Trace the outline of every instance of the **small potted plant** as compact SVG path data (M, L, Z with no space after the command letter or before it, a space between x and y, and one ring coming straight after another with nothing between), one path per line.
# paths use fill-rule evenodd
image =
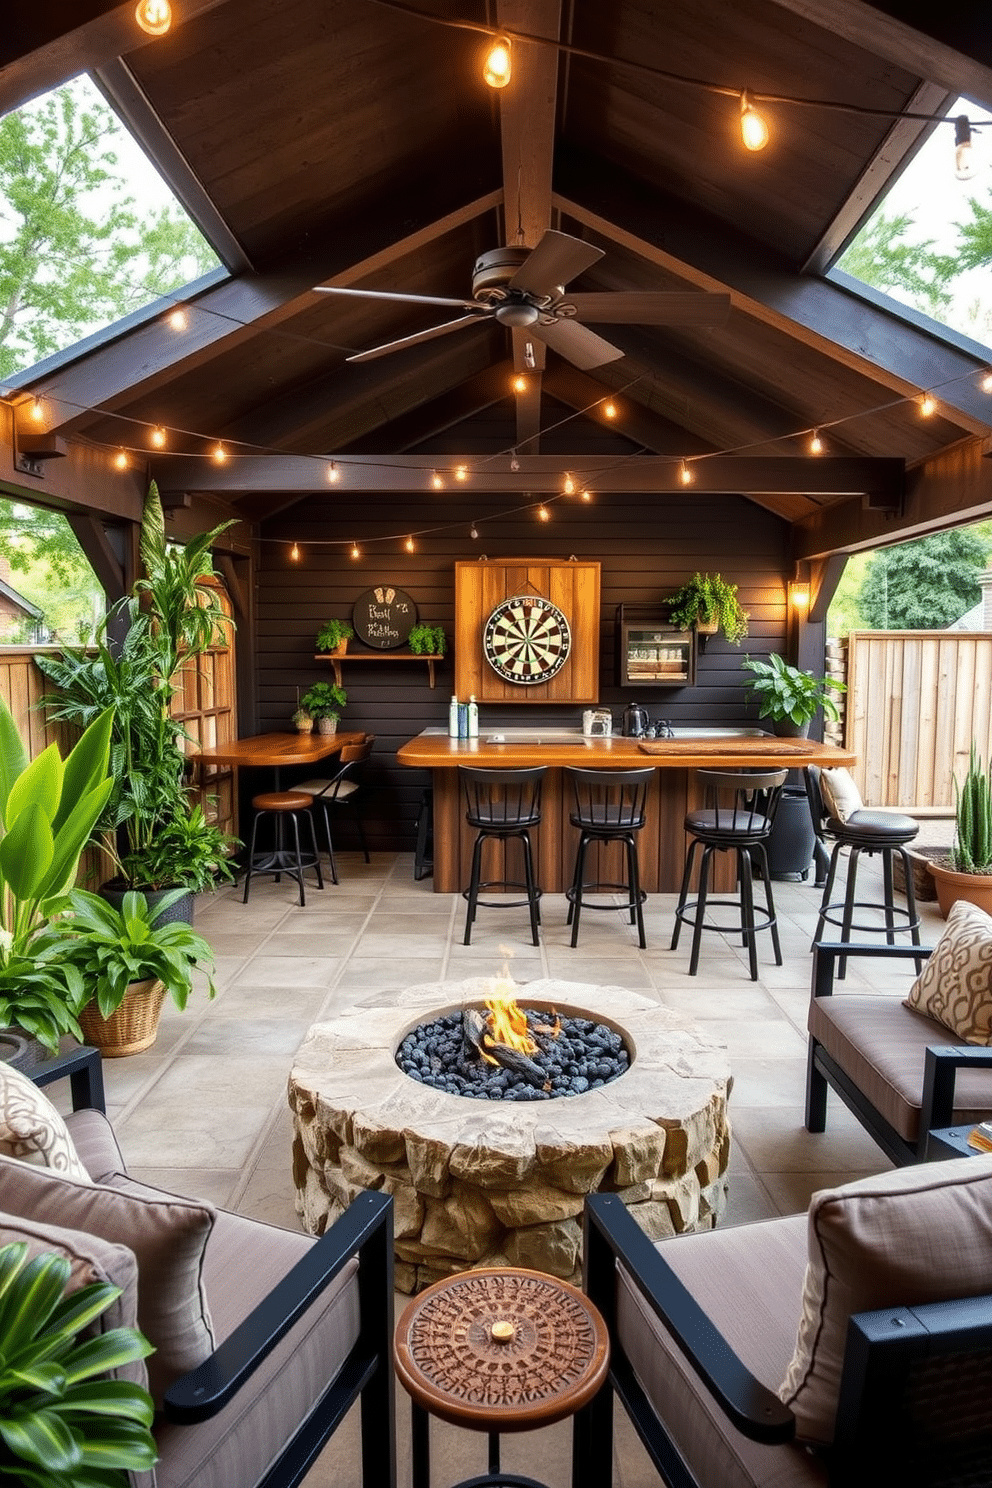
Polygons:
M772 654L766 662L747 657L741 662L742 668L754 674L743 683L751 697L758 705L758 716L772 720L776 735L805 736L813 718L820 709L829 718L836 721L841 715L831 693L845 691L845 684L831 677L817 678L813 673L791 666L780 655Z
M309 734L313 732L314 722L313 717L307 709L300 705L294 712L291 719L299 733Z
M312 685L304 695L301 701L301 708L307 711L316 722L318 732L322 734L332 734L336 732L338 718L347 701L346 691L336 684L322 681Z
M118 910L98 895L75 889L64 903L64 911L38 939L37 949L42 962L57 967L80 1005L79 1022L85 1042L99 1047L107 1058L139 1053L154 1044L162 1005L167 992L181 1011L186 1007L197 968L206 974L208 997L215 996L213 954L210 945L184 921L160 921L158 913L184 894L179 888L153 907L137 890L126 893Z
M348 622L337 619L330 619L322 626L317 635L316 642L317 651L323 654L342 655L346 653L348 640L353 637L354 632L352 626Z
M410 650L417 655L440 657L446 653L447 638L443 627L419 623L412 627L408 639Z
M725 581L720 574L697 574L681 586L667 601L670 623L684 630L695 629L702 635L714 634L721 629L729 642L737 644L747 635L749 615L741 606L737 597L738 586Z
M988 768L983 767L975 742L972 740L968 770L962 785L955 779L956 810L954 843L949 856L928 861L927 867L934 879L941 913L946 917L955 900L962 899L992 914L992 762Z

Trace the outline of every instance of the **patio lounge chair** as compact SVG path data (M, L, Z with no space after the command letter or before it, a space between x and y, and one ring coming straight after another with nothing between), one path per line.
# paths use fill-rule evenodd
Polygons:
M363 1476L365 1488L393 1488L395 1481L392 1363L392 1199L377 1193L362 1193L319 1241L163 1192L129 1178L104 1108L100 1052L86 1048L28 1071L39 1086L67 1076L71 1080L73 1112L65 1119L73 1145L93 1185L7 1155L0 1158L0 1245L22 1237L97 1253L105 1270L115 1257L123 1272L124 1306L130 1289L138 1325L157 1347L149 1362L148 1385L159 1407L154 1432L160 1459L154 1472L135 1477L141 1488L292 1488L299 1484L353 1402L360 1398Z

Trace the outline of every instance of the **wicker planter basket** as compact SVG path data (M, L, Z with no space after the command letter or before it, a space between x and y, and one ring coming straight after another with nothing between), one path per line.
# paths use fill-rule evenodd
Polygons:
M107 1058L122 1057L142 1052L153 1044L157 1036L159 1019L166 992L163 982L154 978L131 984L120 1005L108 1020L100 1016L95 1001L88 1004L79 1015L79 1021L86 1043L97 1046Z

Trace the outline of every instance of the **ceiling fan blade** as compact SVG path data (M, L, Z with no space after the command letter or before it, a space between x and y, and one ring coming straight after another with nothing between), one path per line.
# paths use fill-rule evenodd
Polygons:
M603 251L586 242L553 230L548 229L509 282L509 288L542 296L551 294L556 287L564 285L604 256Z
M401 349L444 336L464 326L479 324L488 318L486 314L475 313L431 328L349 356L345 360L350 363L359 363L369 361Z
M560 320L550 325L536 324L528 329L528 334L536 335L560 355L582 370L588 370L623 357L625 353L574 320Z
M567 296L568 302L575 306L578 319L583 322L598 322L626 324L687 326L719 324L725 321L730 311L730 294L691 292L629 292L577 294Z
M341 287L314 286L315 292L376 300L424 304L466 309L476 308L476 301L375 290L365 290Z

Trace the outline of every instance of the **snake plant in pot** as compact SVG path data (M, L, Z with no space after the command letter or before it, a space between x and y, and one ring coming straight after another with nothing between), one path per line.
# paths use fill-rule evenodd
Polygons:
M927 867L935 881L940 908L945 918L955 900L962 899L992 913L992 761L987 768L983 766L976 744L972 741L967 772L961 784L955 779L956 810L954 843L948 858L929 860Z

